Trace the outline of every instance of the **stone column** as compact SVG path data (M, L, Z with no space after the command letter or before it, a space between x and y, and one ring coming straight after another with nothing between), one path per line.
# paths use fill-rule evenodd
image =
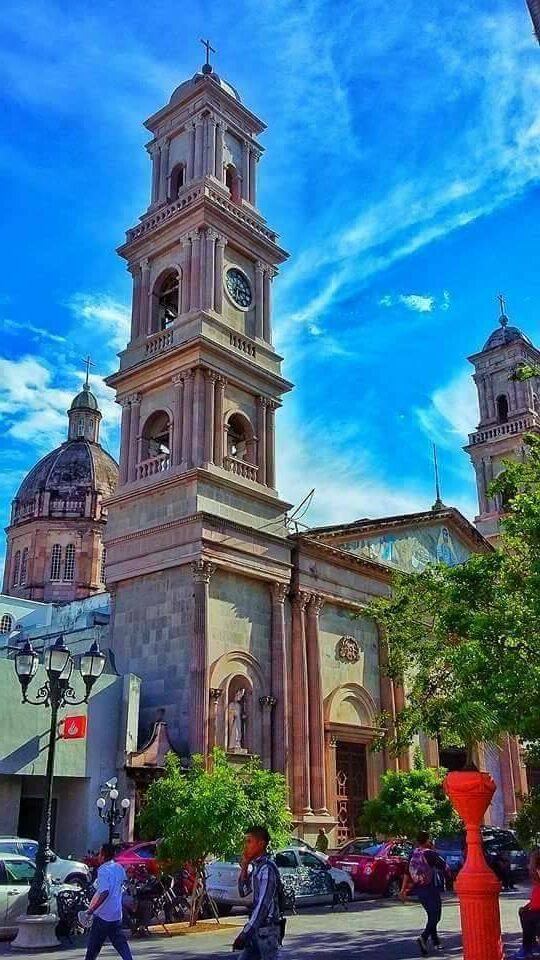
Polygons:
M213 463L214 449L215 401L215 388L217 376L214 371L207 370L204 375L205 377L205 405L204 428L204 461L207 465Z
M278 405L275 401L271 400L267 402L266 413L266 485L274 490L276 485L275 468L275 411Z
M337 817L337 794L336 790L337 768L337 761L336 757L337 749L337 739L333 734L327 733L325 737L326 765L327 801L328 813L335 818Z
M208 668L209 664L208 643L208 621L209 581L216 569L213 564L203 559L192 562L192 572L194 584L194 616L190 676L190 753L200 753L206 757L208 753L209 715L209 697Z
M203 308L207 310L214 310L215 280L215 247L217 236L216 232L207 228L205 240L206 251L205 264L205 276L204 287Z
M490 419L494 419L495 415L495 406L494 401L493 382L491 376L487 375L485 380L486 386L486 405L488 417Z
M178 466L182 463L182 444L184 400L184 383L183 374L173 375L172 381L175 386L174 421L173 441L171 453L171 465Z
M242 189L241 194L243 199L249 200L249 144L245 140L242 145Z
M191 311L198 310L200 306L201 270L201 256L200 252L201 242L201 237L199 229L197 228L191 233L191 260L190 281L191 285L190 296L190 307Z
M209 695L210 693L209 727L208 748L210 752L215 746L218 746L217 737L217 714L219 702L224 691L220 688L210 688Z
M218 121L217 125L216 160L215 175L220 182L224 182L224 148L225 126L224 121Z
M139 438L140 416L140 409L141 397L137 393L130 396L130 409L131 413L130 418L129 443L129 457L128 480L136 480L136 467L139 457Z
M130 438L130 423L131 413L129 399L128 397L123 397L118 400L122 407L121 426L121 440L119 464L119 476L120 484L126 483L129 478L129 460Z
M214 301L214 309L218 314L222 314L223 310L223 283L224 261L224 253L227 241L224 237L218 236L217 235L215 265L215 278Z
M170 141L166 137L161 145L160 156L160 171L159 194L159 203L165 203L167 199L168 173L169 157Z
M214 463L222 468L224 459L224 399L226 382L225 378L218 376L216 383L215 398L214 421Z
M180 239L182 247L182 267L181 290L181 314L185 314L189 313L190 305L190 277L191 255L191 239L189 234L185 234Z
M151 313L149 308L150 292L150 263L147 257L140 262L141 272L140 303L139 310L139 336L145 336L151 333Z
M249 154L249 201L254 207L256 204L256 171L257 155L253 148L251 148Z
M518 810L520 806L520 797L528 792L528 788L526 768L522 761L519 741L517 737L513 735L509 735L509 740L510 754L512 762L513 777L517 795Z
M309 706L310 781L311 805L316 815L327 815L326 790L325 761L324 726L321 671L319 632L319 615L325 600L319 595L312 595L307 606L306 628L307 671Z
M268 399L260 395L257 399L257 439L258 437L257 450L258 482L262 484L266 484L267 463L267 427L266 423Z
M292 748L291 752L292 758L293 789L294 805L293 811L295 815L311 815L310 786L310 755L308 693L305 628L305 609L310 595L301 591L293 597L292 638Z
M474 467L476 478L478 497L480 514L488 512L484 467L483 461L474 462Z
M152 176L151 199L151 205L155 205L158 201L159 191L160 165L160 150L158 145L154 142L149 149L152 161Z
M183 422L182 441L182 468L187 469L192 465L192 427L193 405L193 370L190 369L184 372Z
M195 178L201 177L203 173L203 135L204 131L203 124L203 119L200 118L195 121L195 140L194 163L194 174Z
M140 265L135 264L128 267L133 279L132 294L131 332L131 341L137 339L140 334L140 307L141 285L141 272Z
M201 367L196 367L194 374L193 397L192 447L192 460L194 466L201 466L203 459L204 402L204 375Z
M264 323L264 264L258 259L255 266L255 333L257 338L263 339Z
M275 582L271 584L272 606L271 647L271 690L276 702L273 714L272 759L272 769L287 775L289 760L289 701L287 659L284 602L290 585L286 583Z
M187 169L187 179L192 180L195 175L195 123L191 123L189 130L188 150Z
M263 338L267 343L271 343L272 337L271 314L272 307L271 298L271 282L273 278L273 273L272 268L267 268L264 273L263 294Z
M216 120L214 117L210 116L207 121L207 133L206 156L206 173L215 176L216 168Z
M262 759L264 767L268 769L272 769L272 713L276 705L276 698L272 696L264 696L259 699L263 714L262 721Z
M396 716L396 718L403 709L405 705L405 694L404 687L396 682L393 682L394 690L394 697ZM400 770L407 772L411 769L411 765L410 750L406 750L398 755L398 765Z

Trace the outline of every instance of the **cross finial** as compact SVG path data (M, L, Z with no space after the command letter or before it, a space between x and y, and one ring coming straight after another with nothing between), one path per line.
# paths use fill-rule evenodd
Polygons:
M91 359L89 355L85 358L83 358L83 362L86 368L86 376L84 385L85 389L89 389L89 377L90 367L95 365Z
M205 40L201 39L200 42L205 47L206 53L206 61L202 69L203 73L207 74L212 72L212 67L210 63L210 53L216 53L216 51L211 45L210 41L207 39Z
M500 292L497 296L500 308L500 312L499 321L501 326L505 327L508 323L508 317L506 313L506 304L504 295Z

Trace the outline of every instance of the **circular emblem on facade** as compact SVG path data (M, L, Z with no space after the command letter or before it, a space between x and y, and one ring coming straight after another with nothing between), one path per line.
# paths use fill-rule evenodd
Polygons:
M358 662L360 655L360 647L356 639L351 636L344 636L340 638L337 647L337 656L339 660L352 663Z
M246 275L238 267L231 267L226 271L225 278L225 286L228 294L236 306L243 310L247 310L251 306L253 297L250 284Z

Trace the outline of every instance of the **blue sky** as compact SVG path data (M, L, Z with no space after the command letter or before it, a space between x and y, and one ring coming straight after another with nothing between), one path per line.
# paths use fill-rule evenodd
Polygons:
M98 0L94 3L5 0L0 9L0 94L3 134L0 149L1 260L0 285L0 420L3 442L0 506L4 523L20 479L37 458L64 438L67 406L81 382L81 359L89 350L97 365L91 381L103 404L105 446L117 453L117 409L98 377L110 373L126 336L130 289L123 263L113 252L148 204L150 173L142 124L202 62L199 37L209 35L217 49L215 67L240 90L243 101L269 124L260 168L259 205L292 256L275 285L277 345L285 357L284 373L297 384L279 415L279 484L281 495L295 503L314 485L317 494L308 519L315 524L420 509L432 503L431 440L439 446L444 499L475 515L473 474L461 446L478 417L466 356L479 349L496 323L498 289L505 291L512 320L540 343L540 57L524 2L517 0L404 0L390 9L387 0L350 4L337 0L238 0L231 3Z

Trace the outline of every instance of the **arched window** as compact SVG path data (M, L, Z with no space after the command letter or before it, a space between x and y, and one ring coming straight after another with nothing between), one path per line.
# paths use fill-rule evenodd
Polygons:
M225 175L225 182L230 192L232 201L236 203L240 203L241 197L241 191L240 187L241 181L235 166L233 164L229 164L226 168Z
M14 622L14 618L9 614L3 614L0 619L0 634L9 634L13 630Z
M142 461L158 460L159 462L151 472L153 473L168 469L170 448L170 424L168 414L164 411L157 411L147 419L142 431Z
M85 433L85 422L84 418L80 418L78 422L78 423L77 431L78 437L84 437Z
M20 571L20 577L19 584L22 586L26 584L27 577L28 557L28 546L23 549L22 555Z
M62 549L60 544L55 544L52 549L51 554L51 560L50 577L51 581L59 581L61 578L62 556Z
M160 277L154 287L152 297L152 328L153 332L166 329L175 321L179 313L179 304L180 286L178 272L172 268Z
M101 583L105 584L105 578L106 556L106 548L102 545L100 564L100 579Z
M19 583L20 572L21 554L18 550L15 554L13 572L12 586L17 586Z
M170 176L170 200L174 200L178 198L179 193L185 184L186 176L186 169L184 163L178 163L173 169Z
M506 395L502 394L497 397L496 401L497 411L497 415L498 423L502 424L508 422L508 400Z
M70 582L74 580L75 554L75 546L72 544L68 544L65 550L64 567L64 571L63 580Z
M242 414L236 413L231 416L227 425L227 450L228 456L240 460L255 464L255 441L253 429L248 419Z

